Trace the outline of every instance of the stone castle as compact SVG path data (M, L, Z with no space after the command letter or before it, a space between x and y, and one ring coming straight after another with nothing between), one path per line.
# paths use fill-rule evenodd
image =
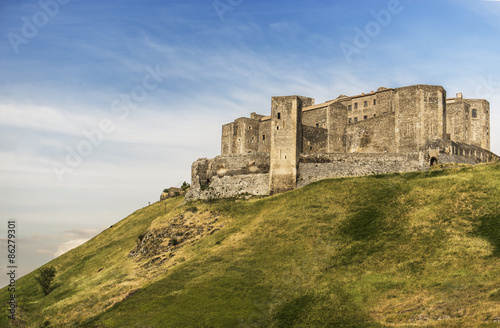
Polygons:
M318 180L328 178L426 170L436 163L485 163L499 160L498 156L490 152L490 114L489 101L482 99L464 99L460 93L454 98L446 98L446 91L442 86L414 85L400 88L380 88L375 92L352 96L341 95L335 99L316 105L313 98L298 96L272 97L270 117L253 113L248 118L243 117L222 126L221 155L211 159L202 158L193 163L191 188L186 196L186 200L230 197L242 194L269 195L285 192Z

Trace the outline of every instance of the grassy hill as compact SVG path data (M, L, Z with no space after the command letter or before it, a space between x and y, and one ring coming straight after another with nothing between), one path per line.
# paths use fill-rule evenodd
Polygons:
M44 297L35 284L33 273L18 280L18 326L117 327L402 327L417 326L440 327L498 327L500 323L500 164L452 168L416 173L324 180L281 195L248 201L234 200L183 204L179 197L154 204L137 211L83 245L50 262L58 271L53 292ZM5 315L0 317L0 326L7 328L9 324ZM1 289L0 298L8 301L6 290Z

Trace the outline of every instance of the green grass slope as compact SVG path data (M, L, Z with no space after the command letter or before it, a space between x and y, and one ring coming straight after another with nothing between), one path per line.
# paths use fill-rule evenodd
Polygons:
M18 281L21 318L28 327L38 327L47 320L55 326L122 327L403 327L416 326L439 327L497 327L500 323L500 164L414 173L324 180L281 195L250 201L223 200L212 203L181 204L179 197L138 211L87 243L52 261L59 272L54 290L46 298L36 289L32 274ZM135 247L138 236L148 231L167 231L178 218L184 218L186 226L217 216L217 229L191 240L180 241L176 252L166 256L130 258L127 254ZM5 288L0 297L7 299Z

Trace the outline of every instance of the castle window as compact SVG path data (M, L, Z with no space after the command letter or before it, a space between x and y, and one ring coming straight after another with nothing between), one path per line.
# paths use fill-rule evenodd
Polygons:
M277 126L277 130L279 130L279 126Z
M262 135L262 140L265 141L265 135Z
M281 116L279 112L278 111L277 118L277 119L281 119Z
M477 110L476 109L472 109L472 117L475 118L477 117Z
M319 127L319 123L316 123L316 127L318 128Z
M354 122L357 122L358 120L358 118L356 116L354 119Z
M364 117L364 120L368 119L367 118L366 114Z
M368 103L367 101L364 101L364 107L367 107Z
M352 105L348 105L348 110L352 110Z
M349 118L349 123L352 123L352 118Z
M372 115L375 117L376 117L376 114Z
M373 100L373 105L376 105L376 99Z
M354 105L354 109L357 109L358 107L358 103L355 103Z

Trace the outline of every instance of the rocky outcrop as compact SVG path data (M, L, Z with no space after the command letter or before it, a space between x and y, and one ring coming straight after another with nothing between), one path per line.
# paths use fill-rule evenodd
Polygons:
M179 250L185 245L194 242L207 235L211 235L223 227L223 224L218 224L220 214L214 211L198 213L196 207L193 207L175 217L166 225L160 228L153 229L149 229L139 236L136 242L136 247L130 251L128 256L137 260L147 260L144 266L159 265L174 257Z

